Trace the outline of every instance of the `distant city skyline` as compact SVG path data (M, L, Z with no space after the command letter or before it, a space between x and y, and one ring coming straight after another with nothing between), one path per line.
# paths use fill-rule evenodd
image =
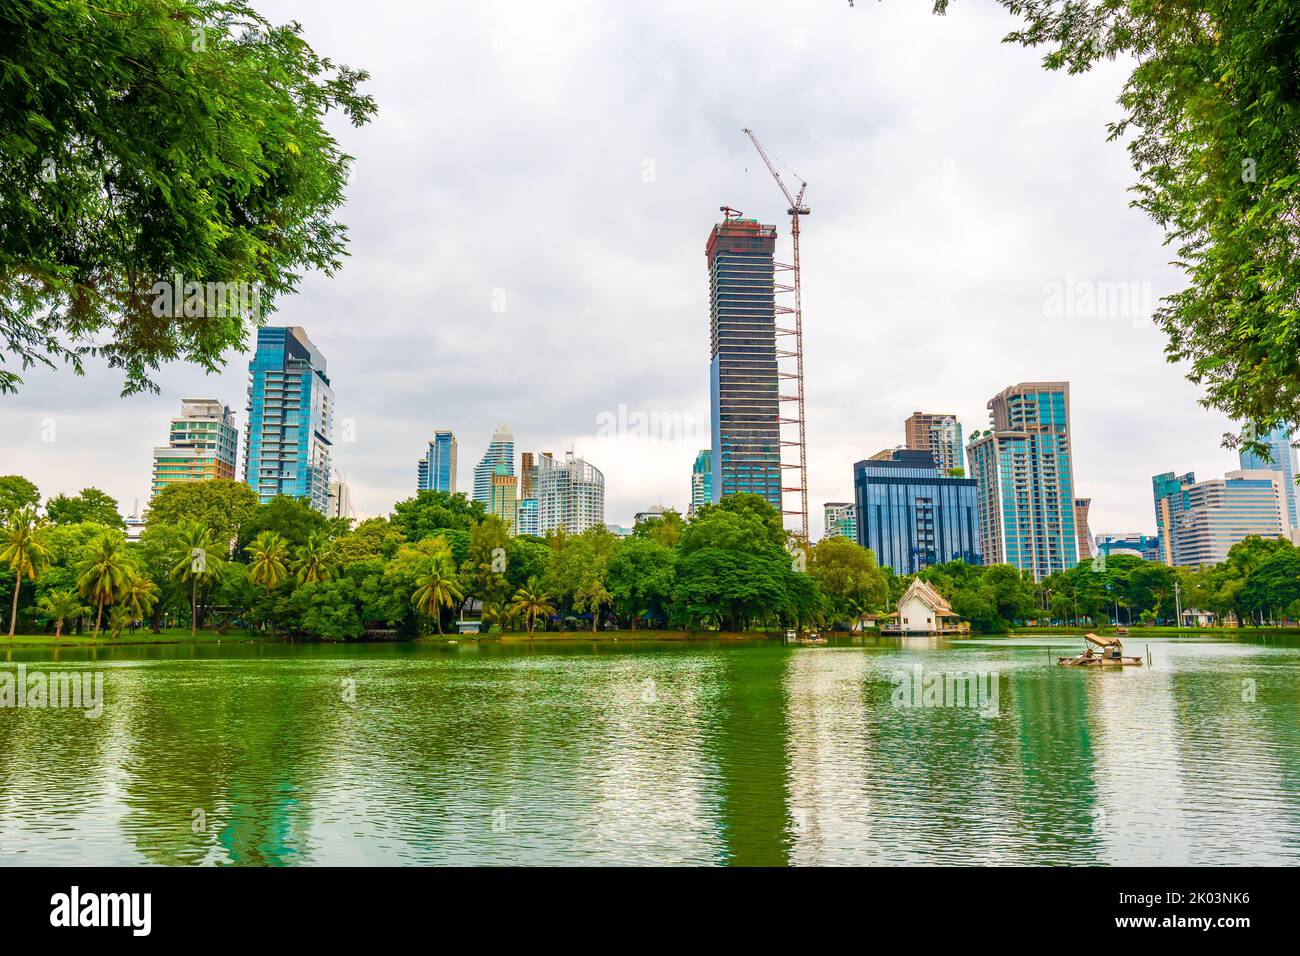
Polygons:
M1180 286L1157 229L1127 203L1133 177L1123 145L1105 141L1126 67L1107 63L1082 78L1043 72L1037 52L998 44L1011 22L1002 10L958 3L944 19L901 5L859 4L853 15L814 7L800 13L802 53L790 56L789 4L754 1L739 20L722 9L689 9L704 36L732 36L737 52L682 42L673 7L612 12L579 5L511 12L391 3L369 9L334 1L267 0L263 12L274 21L298 19L320 53L371 67L379 114L363 131L338 123L340 145L358 160L341 219L350 227L349 257L334 277L309 272L267 321L304 327L329 360L337 395L334 465L347 475L357 515L382 515L413 492L411 467L436 425L456 431L465 463L478 462L498 421L508 420L529 448L579 449L607 475L609 520L625 523L651 500L686 510L692 461L709 442L705 425L679 435L600 434L597 417L621 406L708 423L700 242L725 202L778 227L777 257L788 254L788 219L740 127L752 126L777 155L807 177L815 213L803 224L810 502L849 500L854 462L901 443L899 424L918 408L951 411L967 432L983 426L985 398L1010 381L1071 381L1075 456L1082 466L1093 531L1152 531L1150 476L1174 468L1221 476L1238 462L1219 440L1234 425L1196 403L1202 392L1163 358L1164 335L1141 315L1049 315L1047 290L1091 282L1149 282L1152 303ZM19 393L0 397L0 472L27 474L47 497L95 484L127 510L149 498L151 456L183 396L208 395L231 406L242 433L250 342L212 376L186 363L161 368L158 393L119 398L121 374L91 357L85 378L33 367ZM503 240L503 222L536 222L541 242ZM421 92L455 79L464 94L448 104ZM737 69L743 52L772 64L762 75ZM426 56L431 35L445 38L443 56ZM1142 402L1114 383L1142 381ZM466 154L499 157L481 168L462 161ZM813 508L811 537L823 534L821 508ZM555 175L580 159L583 176ZM593 88L593 68L610 80Z

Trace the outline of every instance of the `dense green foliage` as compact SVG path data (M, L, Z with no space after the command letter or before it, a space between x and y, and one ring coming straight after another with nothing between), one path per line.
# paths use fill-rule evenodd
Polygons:
M107 626L112 633L134 620L147 620L156 631L167 624L224 629L236 623L278 634L349 640L373 633L408 637L449 630L462 615L480 619L487 630L596 628L609 626L739 630L841 624L881 608L890 594L889 580L868 552L846 539L823 541L805 554L782 528L779 514L760 498L742 495L703 508L689 523L673 512L642 521L625 540L600 527L580 534L512 537L503 521L463 496L427 491L396 505L391 516L360 522L327 520L302 502L280 497L262 505L248 487L228 480L173 485L154 497L140 541L128 544L117 529L116 503L90 488L75 499L57 498L46 504L64 520L49 523L27 504L13 534L45 549L15 605L23 622L63 630ZM14 501L40 500L38 492L10 478ZM14 599L1 577L0 592Z
M0 393L19 384L18 368L64 360L80 371L83 356L94 353L124 371L126 393L154 387L149 375L164 361L182 358L216 370L226 349L242 347L248 330L273 309L278 296L293 290L307 267L332 272L341 265L347 230L331 217L342 202L350 161L326 129L325 114L338 109L357 126L369 121L376 104L357 90L368 76L318 56L302 38L300 25L273 26L242 0L0 0L0 361ZM219 307L183 288L189 282L239 284L256 289L256 298ZM161 311L156 283L173 284L180 284Z
M1044 67L1084 73L1101 60L1123 57L1135 63L1118 102L1124 113L1110 128L1112 139L1132 134L1128 149L1138 177L1133 204L1162 226L1189 284L1163 301L1155 317L1167 334L1170 361L1191 361L1190 379L1205 386L1204 402L1244 424L1242 436L1225 436L1227 445L1254 444L1252 436L1300 420L1300 268L1294 251L1300 243L1300 73L1300 6L1292 0L1096 0L999 0L1024 25L1005 40L1031 47L1045 46ZM935 11L944 13L950 0L936 0Z

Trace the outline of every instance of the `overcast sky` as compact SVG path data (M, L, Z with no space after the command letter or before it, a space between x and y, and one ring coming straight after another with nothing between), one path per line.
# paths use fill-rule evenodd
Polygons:
M988 0L959 0L945 19L930 15L928 0L781 2L441 2L262 0L256 5L274 21L298 20L320 53L368 71L380 113L370 126L337 130L358 168L341 216L351 229L351 257L334 279L312 274L270 321L303 327L326 357L338 404L335 456L360 515L381 514L414 491L417 459L436 428L459 436L461 490L498 423L512 427L518 450L574 450L605 472L608 522L624 524L652 503L686 508L692 459L708 442L708 310L704 242L724 203L777 226L788 250L787 206L740 128L747 126L809 183L803 245L807 419L813 535L822 533L821 502L852 498L852 462L903 441L903 420L914 410L956 412L967 432L986 426L988 398L1013 382L1064 379L1071 383L1076 493L1092 497L1092 531L1153 531L1150 476L1167 469L1220 477L1237 459L1219 446L1228 419L1201 408L1182 367L1164 362L1163 335L1142 317L1180 282L1158 228L1128 206L1133 174L1123 145L1105 142L1125 68L1113 64L1081 78L1045 73L1038 53L999 43L1015 21ZM160 375L161 394L119 399L120 377L99 365L84 376L33 369L19 395L0 397L0 473L26 474L49 496L95 484L130 508L148 497L152 447L163 443L181 397L216 397L235 407L243 431L248 354L233 353L220 376L173 364ZM1137 283L1136 309L1088 308L1089 283ZM660 434L617 427L639 413L659 416Z

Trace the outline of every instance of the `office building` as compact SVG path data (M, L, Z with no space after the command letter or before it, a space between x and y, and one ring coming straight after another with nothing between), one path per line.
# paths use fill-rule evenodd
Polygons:
M438 491L454 494L457 490L457 469L458 447L457 439L451 431L440 430L435 432L433 440L428 443L425 457L418 462L417 471L417 490L427 490Z
M710 279L710 363L712 466L711 502L735 493L753 493L763 497L778 510L782 509L781 448L775 332L774 271L775 227L747 219L730 219L713 227L705 249Z
M1011 386L989 400L990 429L973 433L966 450L971 473L979 485L980 549L986 564L1006 563L1030 573L1039 581L1050 574L1074 567L1078 563L1079 541L1076 523L1073 465L1071 446L1069 387L1067 382L1031 382Z
M1183 486L1195 484L1196 479L1193 471L1180 476L1169 471L1152 477L1153 494L1156 522L1156 533L1159 563L1174 565L1173 532L1173 521L1171 503L1173 497L1180 494Z
M514 438L507 425L502 425L497 428L486 451L474 470L474 482L472 498L488 506L491 500L492 481L498 466L506 466L508 475L514 475Z
M593 527L605 525L604 476L600 471L570 451L561 463L548 454L541 454L538 463L538 533L543 534L563 528L567 533L579 533Z
M516 533L518 504L517 491L517 477L510 473L510 467L503 465L497 465L491 481L487 512L496 515L504 521L512 534Z
M244 478L264 503L279 495L308 500L315 509L327 513L332 464L331 457L334 396L326 370L326 361L301 327L264 327L258 330L256 351L251 362L245 442Z
M912 574L930 565L956 560L977 565L982 563L980 540L979 492L976 480L941 474L928 451L899 449L890 460L871 458L854 464L855 511L858 543L873 551L880 566L892 568L897 574Z
M693 514L701 505L712 502L712 469L711 465L712 455L711 449L703 449L698 452L692 468L691 481L691 495L688 514Z
M1281 473L1285 496L1286 511L1290 528L1300 528L1300 522L1298 518L1296 478L1298 473L1296 449L1292 445L1293 429L1289 427L1279 427L1261 438L1269 453L1265 458L1243 449L1239 455L1240 469L1245 470L1273 470Z
M1224 562L1231 547L1248 536L1255 535L1268 538L1289 538L1290 529L1285 498L1289 489L1284 487L1281 472L1268 469L1244 469L1228 472L1224 479L1212 479L1183 485L1177 492L1166 496L1169 534L1172 540L1173 564L1189 568Z
M532 452L522 452L521 457L520 482L519 494L521 499L537 498L538 456Z
M940 473L946 475L955 470L964 468L962 429L955 415L943 413L931 413L916 411L904 423L906 449L929 451Z
M152 494L156 494L164 488L179 482L235 478L238 437L232 410L216 399L182 399L179 417L171 420L167 446L155 448L153 452Z
M853 502L829 502L824 504L824 522L825 528L824 537L845 537L856 542L858 538L857 530L856 509Z

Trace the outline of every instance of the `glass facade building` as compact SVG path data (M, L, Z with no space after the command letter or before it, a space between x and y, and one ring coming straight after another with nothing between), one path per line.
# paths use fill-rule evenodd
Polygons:
M266 503L278 494L308 500L315 509L328 514L334 396L326 370L326 360L300 327L264 327L258 330L256 351L249 367L248 412L245 439L244 479Z
M979 485L980 549L987 564L1007 563L1032 574L1035 581L1078 565L1079 550L1069 418L1069 387L1067 382L1022 383L1004 390L989 401L990 429L973 434L966 450L972 476Z
M1270 453L1267 459L1244 450L1239 455L1240 468L1244 470L1270 470L1280 472L1286 494L1286 512L1291 528L1300 528L1298 516L1296 478L1298 471L1296 450L1291 444L1294 428L1284 427L1275 430L1262 438Z
M689 513L693 514L700 506L712 502L712 468L711 464L712 454L711 449L705 449L698 452L693 465L691 477L691 495Z
M778 510L782 509L781 476L781 441L779 415L774 266L776 227L745 219L731 219L714 226L705 248L710 280L711 408L711 502L735 493L752 493L762 496Z
M454 494L457 489L457 465L458 445L454 434L450 431L441 430L435 432L435 437L427 446L426 456L418 462L417 473L417 490L431 490Z
M1286 492L1280 472L1268 469L1230 471L1224 478L1184 484L1175 492L1165 496L1168 535L1171 539L1173 564L1189 568L1225 562L1231 546L1252 535L1269 538L1288 537L1289 528L1285 500Z
M1182 486L1195 484L1196 479L1193 471L1179 476L1170 471L1152 477L1154 507L1155 507L1158 560L1163 564L1174 565L1172 499L1181 493Z
M879 566L892 568L897 574L912 574L931 565L959 559L978 566L981 562L978 484L972 479L942 475L928 451L899 449L888 460L872 458L854 464L854 485L858 543L874 552Z
M502 425L497 428L483 456L475 467L472 499L483 503L485 507L490 506L492 482L498 466L506 466L506 475L514 475L514 438L507 425Z

